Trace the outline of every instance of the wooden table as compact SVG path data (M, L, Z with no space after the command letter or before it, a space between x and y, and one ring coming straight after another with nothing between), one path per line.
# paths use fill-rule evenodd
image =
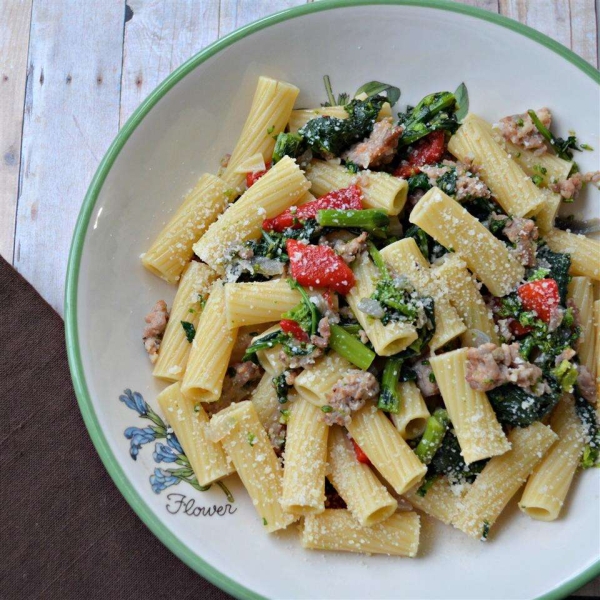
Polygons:
M11 262L56 310L62 313L65 272L72 232L86 188L103 154L123 124L146 95L174 69L199 50L238 27L279 10L304 3L308 0L127 0L0 0L0 253ZM600 8L593 0L459 0L507 16L535 28L571 48L594 66L598 66L598 28ZM579 594L600 597L600 580L585 587Z

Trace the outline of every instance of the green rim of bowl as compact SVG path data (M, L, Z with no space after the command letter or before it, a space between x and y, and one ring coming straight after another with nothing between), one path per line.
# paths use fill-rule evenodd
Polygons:
M321 0L314 3L298 6L267 17L243 27L210 45L187 61L166 78L140 105L117 135L102 160L92 180L83 202L75 229L68 262L65 297L65 314L66 340L70 369L80 409L92 440L107 470L122 494L133 509L154 534L176 555L191 568L220 588L240 599L262 599L263 597L226 576L207 563L179 540L159 519L129 482L101 428L86 384L79 342L77 319L77 292L82 252L91 215L105 180L116 158L133 132L148 113L176 84L202 63L239 40L260 30L289 19L326 10L361 5L410 5L459 13L494 23L523 35L543 45L570 62L600 85L600 72L567 48L545 35L508 18L473 7L457 4L448 0ZM556 600L563 598L600 574L600 559L593 565L539 599Z

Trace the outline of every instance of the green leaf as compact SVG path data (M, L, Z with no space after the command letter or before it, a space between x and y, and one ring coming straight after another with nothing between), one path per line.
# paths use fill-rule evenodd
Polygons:
M187 341L190 343L192 343L194 339L196 334L196 330L194 324L190 322L185 321L181 321L181 324L185 332Z
M457 121L461 122L465 118L469 111L469 100L468 91L466 86L464 82L459 85L454 94L456 101L457 109L455 115Z
M367 94L367 98L386 92L388 102L392 107L396 104L400 98L401 92L399 88L388 84L376 81L372 81L367 83L366 83L357 90L355 94L355 97L363 93Z

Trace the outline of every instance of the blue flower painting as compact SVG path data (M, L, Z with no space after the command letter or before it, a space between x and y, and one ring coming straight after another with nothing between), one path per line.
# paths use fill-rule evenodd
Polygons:
M170 487L184 481L199 491L207 491L211 486L200 486L189 461L173 430L164 421L145 401L140 393L126 389L119 399L130 409L136 412L140 418L148 420L153 424L146 427L128 427L124 432L125 438L130 441L129 453L132 459L136 460L143 446L155 442L154 450L152 455L155 462L159 464L173 465L168 468L155 468L153 474L149 478L152 490L157 494ZM221 482L216 483L223 490L229 502L233 503L234 499L227 487ZM165 440L167 444L155 441L158 440Z

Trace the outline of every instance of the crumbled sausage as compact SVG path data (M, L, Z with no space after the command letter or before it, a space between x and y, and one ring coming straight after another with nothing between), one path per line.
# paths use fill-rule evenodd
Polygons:
M466 379L473 389L485 392L507 383L514 383L519 386L535 393L534 387L542 377L542 372L540 368L528 362L519 355L519 343L514 343L510 345L503 344L499 347L492 343L488 343L476 348L469 348L467 355L467 372Z
M375 376L369 372L355 369L349 371L333 386L332 391L328 394L327 399L328 405L334 410L324 414L325 422L329 425L337 424L344 425L348 425L351 421L351 417L352 413L362 408L367 400L376 398L379 393L379 384Z
M323 350L317 347L313 351L306 355L299 355L291 356L282 350L279 353L279 359L287 369L295 370L296 369L306 368L314 364L317 359L323 355Z
M396 152L399 138L403 131L403 126L394 125L392 118L386 118L376 123L369 137L363 141L354 145L341 156L344 160L352 162L365 169L390 163L393 159Z
M326 317L322 317L318 325L318 335L311 336L311 343L319 348L324 349L328 346L331 333L329 319Z
M365 251L368 237L367 232L363 232L359 236L352 239L347 242L344 242L340 240L336 241L334 248L338 255L348 264L352 263L356 259L358 255Z
M511 217L506 223L503 232L511 242L516 244L515 254L524 266L535 266L536 262L536 254L537 246L536 241L539 236L539 231L533 220L516 217Z
M242 387L248 383L256 380L261 377L262 371L258 365L251 361L246 361L233 364L230 368L233 372L232 381L232 385L236 387Z
M415 372L417 377L416 383L424 397L427 397L439 394L440 392L439 388L435 380L432 367L427 359L420 359L411 366Z
M143 339L144 345L152 363L155 363L158 359L158 354L160 346L169 318L169 314L165 301L159 300L145 318L146 325L143 331Z
M554 192L559 194L566 200L572 200L576 198L581 190L584 183L592 183L596 186L600 181L600 171L581 173L576 173L567 179L559 181L550 185L550 189Z
M535 154L540 155L548 151L544 138L536 127L528 113L514 115L508 116L500 120L498 127L501 133L506 140L527 150L532 150ZM549 128L551 124L552 118L551 112L546 108L542 108L536 111L537 116L545 127Z
M440 165L424 165L419 169L429 177L429 183L433 186L437 186L437 180L454 168L456 171L456 190L454 194L457 201L479 198L487 198L491 197L491 192L487 186L476 174L475 170L471 164L462 163L448 160L444 160Z

